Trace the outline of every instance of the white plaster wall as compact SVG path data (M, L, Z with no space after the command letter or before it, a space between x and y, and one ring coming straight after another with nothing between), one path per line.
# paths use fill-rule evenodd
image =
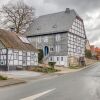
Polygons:
M16 59L14 60L13 52L14 54L13 50L9 49L8 52L8 62L9 66L15 65L16 66L20 65L21 67L23 64L23 56L22 58L23 52L22 51L18 51L16 50L14 51L18 52L18 59ZM26 57L27 61L26 59L27 63L26 61L27 66L28 66L32 65L30 66L38 65L38 53L31 52L27 52L27 59ZM32 53L34 56L32 60L30 56L31 56Z
M50 62L56 62L56 65L62 66L60 65L67 67L68 67L68 57L66 56L56 56L52 56L52 61L50 61L50 57L49 59L49 63ZM58 57L59 60L57 62L57 57ZM63 57L63 61L60 59Z

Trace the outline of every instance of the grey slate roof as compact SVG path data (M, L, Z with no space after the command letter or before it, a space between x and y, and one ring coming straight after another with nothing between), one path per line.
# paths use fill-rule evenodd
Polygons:
M41 16L35 19L34 21L27 30L27 36L31 36L38 35L48 34L60 32L68 31L72 25L74 20L75 20L76 16L78 16L76 12L74 10L70 10L69 8L70 12L71 13L63 11L61 12L50 14Z

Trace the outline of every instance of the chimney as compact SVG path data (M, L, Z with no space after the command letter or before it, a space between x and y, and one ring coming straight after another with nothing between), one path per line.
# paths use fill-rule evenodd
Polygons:
M69 13L68 14L70 13L70 9L68 8L66 8L65 13Z

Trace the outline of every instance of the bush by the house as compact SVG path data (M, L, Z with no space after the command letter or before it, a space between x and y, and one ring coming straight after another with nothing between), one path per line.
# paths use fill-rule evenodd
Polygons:
M0 76L0 80L7 80L7 77L5 77L1 75Z
M90 58L92 58L92 54L90 50L85 50L85 57Z
M50 67L45 67L37 66L39 67L35 67L31 69L32 71L45 73L51 73L59 71Z
M43 57L43 50L41 49L37 50L39 51L38 56L38 62L41 63L42 63Z
M48 62L48 64L53 70L54 68L54 67L56 63L57 62Z

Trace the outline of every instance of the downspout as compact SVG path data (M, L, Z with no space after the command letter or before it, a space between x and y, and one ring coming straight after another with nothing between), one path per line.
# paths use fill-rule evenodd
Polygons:
M6 47L7 52L6 50L6 61L7 71L9 71L8 59L8 49Z

